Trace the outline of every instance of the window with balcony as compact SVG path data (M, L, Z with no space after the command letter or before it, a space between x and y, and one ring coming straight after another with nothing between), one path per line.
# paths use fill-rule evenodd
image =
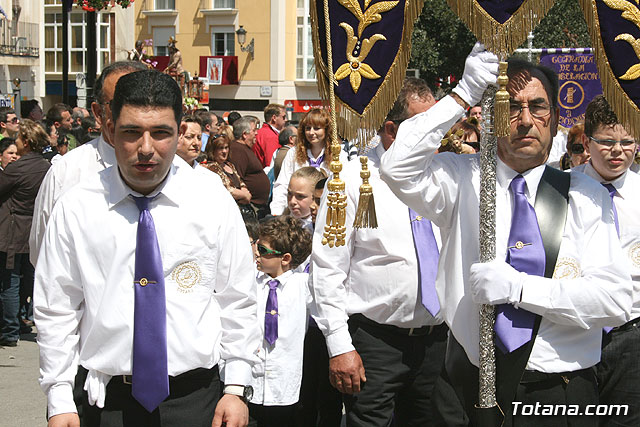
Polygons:
M296 80L315 80L316 76L314 61L309 8L310 0L297 0L297 40L296 47Z
M168 42L171 37L175 38L175 27L153 27L153 43L154 55L159 56L169 56Z
M155 0L155 10L175 10L175 0Z
M235 9L235 0L212 0L213 2L213 9Z
M60 0L45 0L45 11L44 35L45 43L45 73L58 73L62 72L63 59L62 54L62 15L60 7L50 7L60 5ZM68 29L69 38L68 43L69 54L68 61L70 73L86 72L86 14L82 12L71 12L69 16ZM98 13L97 17L96 28L98 55L98 61L97 66L99 70L111 62L111 30L113 15L106 13Z
M231 32L216 32L212 34L212 55L217 56L231 56L235 55L235 33Z

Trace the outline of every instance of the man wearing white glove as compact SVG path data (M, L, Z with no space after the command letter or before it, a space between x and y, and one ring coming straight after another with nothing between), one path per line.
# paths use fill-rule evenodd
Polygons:
M467 59L462 79L451 95L426 112L404 122L399 128L396 141L382 159L381 177L402 201L441 228L443 242L436 286L444 317L451 331L443 378L451 382L464 405L473 425L477 424L479 339L478 321L480 304L496 304L497 399L505 417L505 426L518 425L597 425L597 417L560 415L540 417L523 415L523 405L575 404L584 413L587 404L598 404L598 395L593 367L600 359L601 327L621 325L629 319L631 304L630 276L618 242L608 193L596 182L581 174L559 175L544 169L558 121L557 98L557 77L551 70L522 61L509 61L510 137L498 139L496 194L496 261L479 264L479 208L480 164L478 155L435 154L444 135L470 105L477 103L488 85L495 82L498 68L497 58L477 44Z

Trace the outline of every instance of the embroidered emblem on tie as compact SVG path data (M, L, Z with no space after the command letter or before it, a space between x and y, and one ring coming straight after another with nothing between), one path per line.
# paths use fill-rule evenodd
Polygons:
M508 249L512 249L514 248L519 250L524 248L526 246L532 245L532 243L524 243L521 241L517 241L513 246L509 246Z
M199 266L193 260L188 262L185 262L177 266L172 272L171 277L178 285L178 291L184 293L188 293L192 292L194 286L200 283L202 275Z
M154 284L158 282L154 281L151 281L146 278L142 277L139 281L134 281L135 284L139 284L143 287L148 285L149 284Z

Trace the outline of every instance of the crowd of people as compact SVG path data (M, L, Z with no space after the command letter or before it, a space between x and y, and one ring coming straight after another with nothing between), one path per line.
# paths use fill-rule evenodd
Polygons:
M263 119L233 112L225 118L203 109L183 116L181 91L173 78L128 60L107 65L96 82L92 114L57 103L43 117L35 102L23 108L21 119L9 108L0 109L0 266L2 285L2 346L14 346L35 319L41 355L41 386L47 397L49 426L340 426L344 416L348 426L465 426L478 424L479 306L496 305L497 400L506 426L640 425L638 340L640 248L635 157L638 146L601 95L588 105L584 123L569 129L565 139L558 131L557 76L546 68L518 60L509 60L510 137L497 140L495 260L480 264L479 232L480 144L483 117L479 102L486 87L497 79L497 58L477 44L467 59L463 78L450 94L437 101L425 81L408 77L372 143L359 150L346 140L340 154L346 199L346 245L331 247L322 243L328 213L326 187L330 178L332 124L327 109L311 109L296 126L279 103L266 106ZM361 163L352 153L367 154L378 228L353 227L360 200ZM519 405L577 405L581 413L540 417L517 412ZM598 404L627 405L626 413L589 415L584 408ZM551 159L552 146L566 147L566 154Z

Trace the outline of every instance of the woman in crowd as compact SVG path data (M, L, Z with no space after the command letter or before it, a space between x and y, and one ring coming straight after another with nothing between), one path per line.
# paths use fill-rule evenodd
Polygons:
M15 140L13 138L5 137L0 142L0 170L4 170L9 163L16 161L19 157L17 153L17 148Z
M176 154L184 160L190 165L195 168L198 164L196 160L201 152L201 147L202 143L201 139L202 135L202 128L193 115L186 115L182 117Z
M312 109L303 117L298 128L298 135L294 149L289 150L283 162L278 177L273 186L273 195L270 207L272 215L281 215L287 206L287 188L293 172L301 167L310 166L323 169L330 176L329 165L333 159L330 149L332 131L329 114L324 109ZM340 161L344 164L348 161L346 152L340 150Z
M226 187L234 198L242 211L252 211L251 204L251 194L240 177L235 167L229 160L229 138L223 128L222 134L212 135L209 140L205 149L205 153L207 157L206 167L210 170L218 174ZM223 126L224 129L229 126Z
M49 137L40 125L28 119L24 119L21 123L16 144L20 158L8 165L0 176L0 249L0 279L3 315L2 334L0 340L1 346L16 346L19 338L20 324L18 317L21 301L24 305L28 299L32 298L34 269L29 260L29 247L28 242L32 219L35 199L43 179L50 166L49 162L43 158L42 151L49 143ZM21 275L23 275L21 292Z
M588 162L590 155L586 152L582 143L582 136L584 133L584 123L578 123L570 128L567 138L567 146L566 144L567 151L560 160L561 169L566 170Z

